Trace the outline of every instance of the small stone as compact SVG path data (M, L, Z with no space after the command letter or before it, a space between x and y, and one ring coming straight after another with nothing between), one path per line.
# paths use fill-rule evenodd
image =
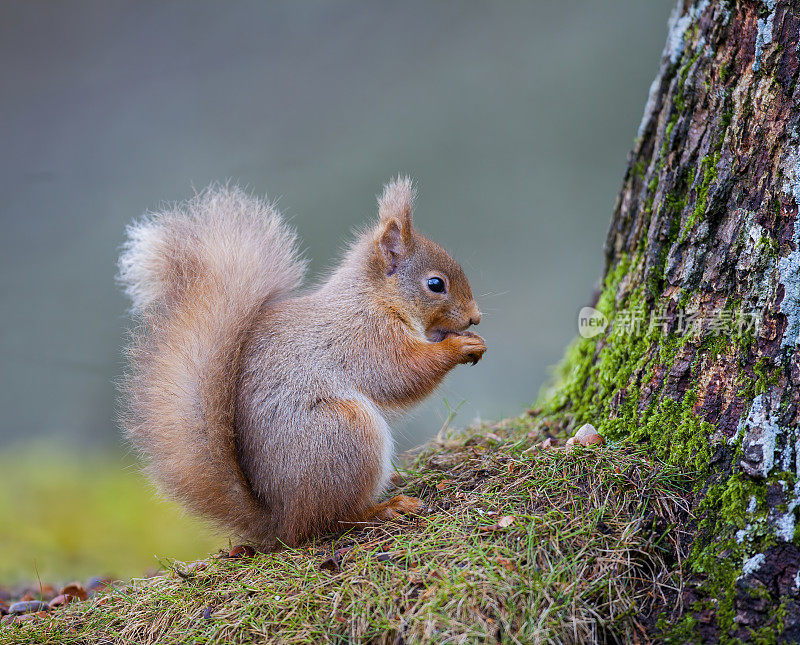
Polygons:
M566 452L568 453L572 451L576 445L580 445L580 443L576 437L570 437L566 442Z
M90 596L96 593L112 584L112 580L110 578L102 576L94 576L87 581L86 588Z
M79 601L77 597L70 595L64 594L60 594L54 598L48 603L50 608L56 608L64 606L72 602Z
M186 573L189 574L197 573L203 571L209 567L210 561L208 560L199 560L188 563L185 569Z
M45 611L49 608L46 603L36 600L30 600L26 601L21 601L11 604L8 611L12 614L24 614L41 611Z
M574 436L575 439L581 442L582 445L586 445L582 441L584 438L590 435L597 435L597 430L592 424L586 423L578 429Z
M598 434L591 434L584 437L581 441L581 445L585 447L595 445L602 445L604 442L603 438Z

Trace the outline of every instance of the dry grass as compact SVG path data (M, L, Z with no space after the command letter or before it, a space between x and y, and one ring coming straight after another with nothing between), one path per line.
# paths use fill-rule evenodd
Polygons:
M102 596L27 625L0 628L0 643L135 643L482 642L525 643L646 642L656 614L668 597L678 597L679 570L686 548L682 527L688 519L687 479L665 465L653 463L644 453L621 445L572 451L529 449L540 436L530 432L530 421L516 420L501 428L477 430L425 450L411 463L400 491L422 497L428 506L424 515L351 533L302 548L243 559L210 558L206 569L173 562L164 576L133 581Z

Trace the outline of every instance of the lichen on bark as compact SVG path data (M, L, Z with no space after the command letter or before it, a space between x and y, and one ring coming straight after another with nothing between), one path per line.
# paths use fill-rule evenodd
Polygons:
M592 421L609 439L648 443L660 458L695 472L697 532L686 570L688 584L672 611L665 611L660 626L667 640L800 640L800 531L796 524L800 493L800 445L797 432L800 385L800 218L800 91L798 87L800 15L787 0L679 2L671 18L667 41L616 204L606 244L606 272L594 306L609 318L606 333L577 341L568 350L553 388L543 397L546 412L570 427ZM719 327L718 319L740 320L752 313L759 324ZM696 312L698 324L691 333L682 330L686 312ZM631 326L631 312L645 312L641 327Z

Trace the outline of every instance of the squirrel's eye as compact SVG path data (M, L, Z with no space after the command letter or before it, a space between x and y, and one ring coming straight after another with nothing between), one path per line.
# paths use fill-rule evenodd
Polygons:
M427 284L429 290L435 293L443 293L445 290L445 285L444 280L438 277L433 277L428 279Z

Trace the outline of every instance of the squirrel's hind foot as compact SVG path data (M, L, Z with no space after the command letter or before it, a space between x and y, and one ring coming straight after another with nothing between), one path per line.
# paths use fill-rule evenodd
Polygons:
M422 500L417 498L404 495L401 494L370 508L367 512L366 517L367 521L389 521L406 514L416 514L423 508L424 504Z

